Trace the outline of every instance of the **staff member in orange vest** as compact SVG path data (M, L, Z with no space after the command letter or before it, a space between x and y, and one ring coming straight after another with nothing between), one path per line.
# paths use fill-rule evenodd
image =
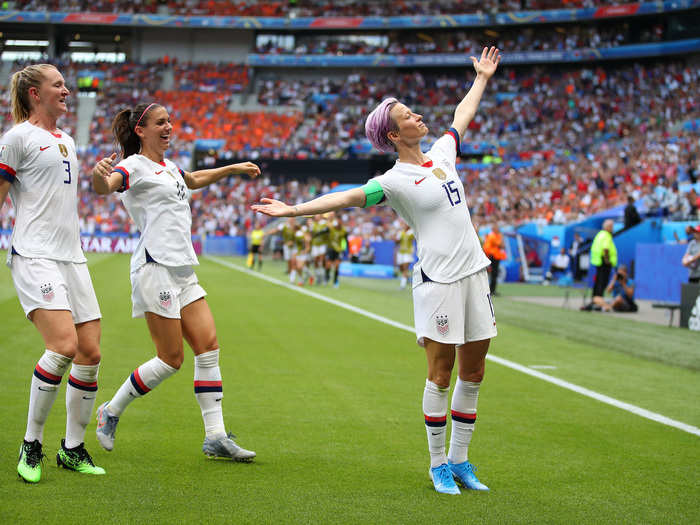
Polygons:
M483 247L485 253L491 262L490 269L490 279L489 283L491 296L496 295L496 288L499 271L500 261L506 259L507 255L504 249L505 247L502 234L499 229L498 225L494 225L491 232L486 236Z

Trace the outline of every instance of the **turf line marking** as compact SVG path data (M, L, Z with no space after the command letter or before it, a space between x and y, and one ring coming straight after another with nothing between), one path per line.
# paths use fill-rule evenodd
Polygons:
M669 418L665 416L616 399L569 382L543 373L525 366L489 353L487 359L501 365L569 390L642 417L700 437L700 428ZM311 291L250 270L244 267L213 256L205 256L206 259L221 265L316 299L320 300L380 322L415 334L414 328L404 324L373 313L363 309Z

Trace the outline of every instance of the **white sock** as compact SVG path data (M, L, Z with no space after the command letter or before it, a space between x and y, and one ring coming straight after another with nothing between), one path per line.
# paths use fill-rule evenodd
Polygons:
M66 426L65 447L71 449L83 443L86 428L90 420L96 396L99 365L78 365L73 362L66 389L66 405L67 415Z
M295 283L296 281L297 272L296 269L295 269L290 272L290 276L289 281L290 279L290 283Z
M194 388L195 396L200 406L207 437L226 436L226 430L224 425L221 400L223 396L221 375L219 365L219 348L199 355L195 356L194 381Z
M46 348L44 353L36 365L31 382L27 427L24 439L29 442L38 441L43 443L43 433L44 425L58 392L62 377L71 363L71 359Z
M407 279L405 276L401 276L400 282L400 286L401 288L405 288L407 284Z
M170 376L177 372L177 370L164 362L159 358L155 357L137 368L126 380L119 389L113 398L108 404L109 412L118 417L120 416L131 401L145 395Z
M448 401L449 387L443 388L428 380L427 379L423 397L423 409L425 420L431 464L432 468L437 467L447 462L445 451L446 433L446 417Z
M480 383L465 381L458 378L453 393L451 406L452 428L449 453L449 461L456 464L462 463L468 460L468 447L470 443L475 425L477 404Z

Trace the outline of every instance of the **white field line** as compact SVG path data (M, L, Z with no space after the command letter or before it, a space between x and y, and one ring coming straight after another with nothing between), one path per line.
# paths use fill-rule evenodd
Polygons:
M616 399L558 378L551 376L525 366L489 353L487 359L496 363L539 379L629 412L639 416L695 435L700 437L700 428L691 425ZM211 256L206 256L207 259L221 265L288 289L328 303L380 322L409 332L414 334L414 328L404 324L373 313L363 309L314 292L259 273L217 257Z

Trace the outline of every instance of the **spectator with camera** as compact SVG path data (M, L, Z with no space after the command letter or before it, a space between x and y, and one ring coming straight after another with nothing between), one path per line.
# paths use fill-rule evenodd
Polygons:
M693 239L689 242L685 253L682 259L683 266L687 267L689 272L689 283L700 283L700 224L691 228Z
M636 312L638 307L634 300L634 281L629 277L626 265L621 264L618 268L616 273L608 285L605 291L612 294L612 303L606 303L603 309L604 311L629 312Z

